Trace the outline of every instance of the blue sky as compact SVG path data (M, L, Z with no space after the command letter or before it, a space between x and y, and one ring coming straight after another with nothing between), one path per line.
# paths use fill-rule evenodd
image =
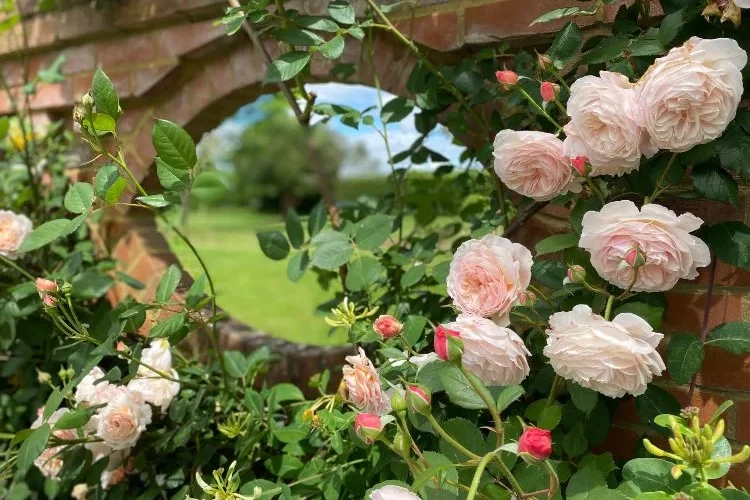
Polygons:
M371 106L378 106L377 90L368 86L331 83L326 84L312 84L307 86L308 91L317 93L317 102L346 105L359 110L363 110ZM378 173L389 173L386 150L383 140L373 127L361 124L358 130L341 123L337 118L328 122L328 126L345 141L355 144L360 143L366 147L371 157L376 160ZM203 140L199 147L230 147L233 141L246 126L258 118L253 103L249 103L207 135L215 138L213 142ZM400 122L387 125L390 147L394 155L408 148L420 135L414 127L414 112ZM456 164L460 163L459 157L465 148L452 143L452 135L439 124L428 137L425 145L440 153ZM346 164L342 167L341 176L352 176L362 172L356 165ZM374 125L381 129L383 125L379 118L379 111L374 109L371 113L375 119ZM383 101L387 102L396 96L383 91ZM370 175L376 172L363 172Z

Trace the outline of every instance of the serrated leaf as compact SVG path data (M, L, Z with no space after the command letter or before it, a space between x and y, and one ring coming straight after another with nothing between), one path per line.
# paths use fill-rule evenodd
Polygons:
M750 228L742 222L736 221L729 221L700 228L696 235L705 242L716 255L720 259L729 264L747 269L750 269Z
M568 382L567 387L574 405L580 410L588 415L597 406L598 400L598 393L590 389L581 386L573 382Z
M710 331L707 337L706 344L721 348L735 354L745 354L750 353L750 323L744 322L732 322L719 325Z
M416 265L407 270L401 277L400 281L400 285L404 288L408 288L416 284L425 276L426 272L426 266L422 265Z
M561 69L577 54L581 47L582 43L582 35L580 30L574 21L569 21L557 35L550 48L547 54L551 59L556 68Z
M163 208L172 205L170 201L166 200L163 194L156 194L158 195L141 196L134 198L138 201L147 206L155 208Z
M264 254L269 258L273 260L283 260L288 256L290 249L289 244L284 234L277 230L271 231L264 231L257 233L257 236L260 247Z
M719 159L722 167L728 170L733 171L740 175L745 182L750 178L750 136L738 123L731 123L721 137L715 141L716 149L719 154Z
M85 408L79 408L75 410L66 412L55 422L54 427L56 429L74 429L79 428L86 424L97 410L97 408L83 407Z
M580 15L582 13L582 9L578 7L568 7L564 8L559 8L545 13L535 19L531 24L543 23L548 22L570 16Z
M339 25L333 21L327 18L319 16L299 16L294 21L296 25L313 30L335 33L339 30Z
M380 276L383 270L382 266L377 259L368 256L364 256L351 262L348 267L346 282L347 288L352 291L358 291L367 289L375 283Z
M667 413L672 414L678 414L681 407L679 403L672 394L657 386L650 384L645 393L636 397L636 411L643 422L650 423L654 423L654 420L658 415Z
M315 33L305 29L295 28L280 28L272 31L271 33L273 37L280 41L285 42L291 45L306 46L315 46L323 43L323 39Z
M308 232L311 238L319 233L326 225L328 214L324 203L321 201L312 209L308 218Z
M166 189L172 191L180 191L186 189L189 185L190 178L188 170L174 168L165 163L162 159L156 156L155 161L157 169L157 174L160 184Z
M32 231L32 232L25 240L17 252L23 253L35 250L44 246L56 240L61 237L71 233L70 229L72 225L78 218L72 220L66 219L57 219L46 222Z
M679 384L685 384L689 382L694 374L700 369L704 358L704 351L702 343L692 335L686 334L671 336L667 349L667 366L673 380Z
M535 247L536 255L542 255L551 253L578 246L579 235L572 233L566 234L552 235L538 242Z
M114 86L111 81L99 67L96 72L92 81L91 92L96 108L98 112L107 114L116 120L119 116L120 112L119 100Z
M186 303L188 307L194 308L202 299L207 281L207 278L205 274L203 274L196 279L189 289L186 299Z
M472 409L479 409L486 408L484 401L476 392L466 377L457 366L449 365L437 373L439 379L443 388L448 395L451 402L463 408ZM483 385L480 381L479 384Z
M738 193L738 186L734 178L721 168L716 165L708 163L694 168L692 172L693 185L696 191L708 199L727 202L736 205Z
M178 265L172 264L167 269L157 286L155 298L158 302L164 303L168 302L175 291L180 281L182 273Z
M622 36L613 36L604 39L595 47L584 54L580 61L581 64L595 64L607 62L618 58L627 47L630 41L629 38Z
M296 249L301 247L304 242L304 232L300 218L296 211L292 208L287 211L285 224L287 236L292 246Z
M354 235L355 242L362 250L373 250L379 247L385 242L392 231L394 218L384 214L374 214L363 219L356 223Z
M182 339L173 339L173 335L183 330L188 315L184 312L174 314L165 320L161 321L154 326L149 333L149 337L164 337L169 339L170 343L174 344L177 341Z
M312 265L321 269L334 270L342 265L346 264L353 253L353 246L347 241L332 241L318 246L315 250L312 257Z
M193 140L190 136L182 127L168 120L156 119L152 129L152 141L157 154L163 162L175 169L189 170L195 166L197 162L196 146Z
M268 84L286 81L291 79L303 70L310 60L311 56L309 52L305 51L292 51L284 54L274 61L268 66L264 80L264 83Z
M248 365L246 357L240 351L226 351L224 354L225 365L227 370L228 375L234 378L240 378L246 376L248 369Z
M78 182L69 187L64 199L64 204L67 210L73 213L81 214L91 209L94 197L94 188L90 183Z
M512 385L502 389L497 399L497 406L498 412L502 413L506 409L514 402L524 396L525 392L524 388L520 385Z
M94 189L97 196L105 200L108 191L120 177L117 167L113 164L105 164L100 168L95 177L94 182Z

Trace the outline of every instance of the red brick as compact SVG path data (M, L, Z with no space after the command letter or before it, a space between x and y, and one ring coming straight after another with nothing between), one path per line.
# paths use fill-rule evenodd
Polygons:
M636 450L642 438L643 434L628 428L621 427L615 424L611 427L607 438L593 449L594 453L612 452L615 457L620 458L632 458L635 450Z
M676 332L699 332L702 325L706 295L705 291L699 290L692 293L680 293L676 292L667 294L668 305L664 330ZM742 296L720 291L713 294L712 303L709 314L709 329L725 322L737 321L742 318Z
M96 68L96 48L94 43L88 44L65 49L66 60L62 68L65 74L71 74L86 71L93 72Z
M33 95L30 104L33 109L49 109L66 107L71 104L73 97L73 90L72 82L66 80L65 82L57 84L43 83L38 84L36 94Z
M750 401L738 401L736 404L736 414L737 418L736 423L736 439L744 444L750 444Z
M158 48L151 36L144 34L137 34L123 38L121 37L108 41L102 41L97 43L97 55L99 63L105 70L133 65L139 63L145 63L155 61L158 57Z
M108 71L107 74L114 86L119 98L130 97L132 94L131 90L132 88L132 72L125 70L123 71Z
M408 20L399 22L396 26L399 30L408 35L415 42L421 45L440 51L449 51L459 48L459 37L460 27L458 15L454 12L447 13L437 13Z
M732 354L724 350L715 347L707 346L705 350L705 357L701 370L698 375L697 380L698 385L720 388L750 390L750 356L744 356Z
M722 486L726 486L730 483L739 489L742 488L750 489L750 462L744 462L746 463L733 465L730 469L728 474L722 479L726 480Z
M163 65L144 68L140 68L134 71L134 78L135 80L133 94L139 98L149 91L156 85L171 71L178 66L175 62L174 64Z
M750 271L740 268L732 266L718 260L714 282L716 286L750 286ZM692 283L701 284L708 284L709 278L709 267L699 269L699 277Z
M688 387L680 387L682 388L669 390L677 399L682 407L692 406L700 409L699 418L701 422L706 422L710 419L721 404L725 402L727 398L721 395L712 393L706 390L695 389L692 400L688 402Z
M215 40L220 40L226 37L225 31L222 26L214 26L212 21L200 22L185 24L162 29L156 34L155 41L161 57L170 57L174 58L182 56L202 47Z
M73 94L73 98L76 102L80 100L83 96L83 95L89 91L93 78L93 73L81 73L83 74L78 74L71 77L72 82Z

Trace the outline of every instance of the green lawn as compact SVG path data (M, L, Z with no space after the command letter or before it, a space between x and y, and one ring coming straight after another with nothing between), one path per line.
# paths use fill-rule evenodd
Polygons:
M287 261L273 261L264 256L259 247L256 236L257 231L284 226L281 218L275 215L261 214L237 208L209 208L190 213L187 231L190 238L201 254L216 284L218 304L232 316L271 335L298 342L313 344L333 344L346 342L346 334L339 329L332 335L322 316L315 313L316 306L331 298L331 294L322 290L318 285L313 274L308 272L298 283L291 283L286 276ZM184 243L171 234L166 234L172 248L186 270L194 276L200 276L200 267Z

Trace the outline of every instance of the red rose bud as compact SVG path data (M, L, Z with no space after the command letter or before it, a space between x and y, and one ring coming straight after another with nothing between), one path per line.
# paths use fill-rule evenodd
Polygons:
M421 414L426 414L430 413L431 397L427 389L415 384L407 385L406 396L407 404L411 410Z
M391 338L401 333L403 326L396 318L390 315L382 315L377 318L373 324L374 330L380 335L385 338Z
M581 156L577 156L570 161L572 166L580 176L585 177L589 172L588 158Z
M571 265L568 269L566 278L564 280L564 284L577 283L584 283L586 278L586 271L582 266L578 265Z
M624 258L624 262L630 267L634 268L638 268L644 265L646 260L645 256L638 246L633 246L626 254Z
M527 427L521 436L518 443L518 453L527 453L538 460L542 460L546 459L551 455L552 449L551 432L547 430L534 427Z
M513 71L509 70L500 70L495 73L497 79L499 83L506 87L516 85L518 81L518 74Z
M550 82L545 81L541 83L540 90L542 98L545 102L553 102L556 98L557 94L559 91L559 86Z
M448 337L461 337L458 331L451 330L440 325L435 329L434 344L434 349L439 358L443 360L449 360L448 351L448 343L447 341Z
M380 416L370 413L359 413L355 419L354 428L356 435L367 444L372 444L379 436L383 428Z

